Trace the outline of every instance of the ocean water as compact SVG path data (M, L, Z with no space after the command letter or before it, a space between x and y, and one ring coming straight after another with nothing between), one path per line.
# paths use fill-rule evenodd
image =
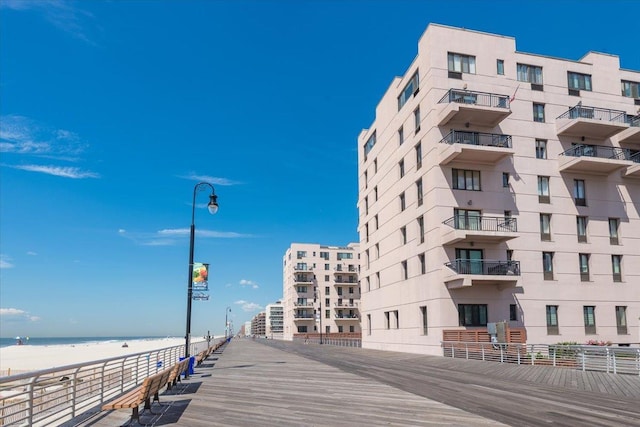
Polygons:
M71 345L104 342L123 342L135 340L153 340L162 339L168 337L136 336L130 336L128 337L20 337L23 345L36 346L65 345ZM17 344L17 340L15 336L12 338L0 338L0 348L15 345Z

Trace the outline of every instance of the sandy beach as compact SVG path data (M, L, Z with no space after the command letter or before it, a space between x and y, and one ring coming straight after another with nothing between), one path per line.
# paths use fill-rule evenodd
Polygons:
M124 341L102 342L61 345L18 345L3 347L0 351L0 376L20 373L69 365L137 353L155 350L175 346L184 345L184 338L160 338L158 339L143 339L126 341L128 347L123 347ZM201 339L192 339L192 342L204 341Z

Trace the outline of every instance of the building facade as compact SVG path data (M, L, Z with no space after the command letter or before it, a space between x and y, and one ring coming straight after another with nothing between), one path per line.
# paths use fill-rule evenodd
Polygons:
M344 333L360 333L360 288L358 280L359 266L359 257L358 244L352 243L344 247L327 246L316 244L293 243L287 250L283 258L283 309L284 339L292 340L295 334L321 333L325 334Z
M258 337L266 337L266 312L260 312L253 317L251 321L251 335Z
M271 339L283 339L283 306L281 301L277 301L276 303L272 304L268 304L265 311L266 315L265 321L266 327L266 336Z
M375 121L358 137L359 223L361 266L363 347L440 355L441 340L462 330L486 333L487 323L500 323L522 333L528 343L607 341L623 345L640 342L640 115L640 72L621 69L618 56L590 52L577 61L517 52L514 38L431 24L418 42L418 54L403 77L396 77L377 106Z

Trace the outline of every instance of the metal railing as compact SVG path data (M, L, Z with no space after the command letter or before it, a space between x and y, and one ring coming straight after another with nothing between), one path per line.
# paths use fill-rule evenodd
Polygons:
M459 274L484 275L520 275L520 261L509 261L488 260L480 259L457 259L444 265L448 267Z
M316 335L317 336L311 336L307 338L301 337L294 337L293 341L301 343L314 344L319 344L336 346L345 347L361 347L361 338L340 338L322 337L322 341L320 341L320 337Z
M512 139L511 135L497 134L475 132L459 131L453 130L439 142L441 143L454 144L458 143L462 144L506 148L512 148Z
M315 317L315 315L313 314L294 314L294 319L314 319Z
M628 115L627 114L627 118L626 122L632 127L640 127L640 114L634 116Z
M624 111L599 108L586 106L576 105L561 115L556 118L559 119L577 119L582 118L612 122L615 122L623 124L627 122L626 115Z
M341 314L335 314L335 319L359 319L359 316L356 314L345 314L339 315Z
M489 231L512 232L517 232L517 219L508 217L473 216L456 215L444 221L443 224L458 230Z
M563 345L500 343L474 342L460 342L442 341L443 357L459 358L525 365L563 367L576 369L584 371L599 371L616 374L640 375L640 347L620 347L585 345Z
M560 154L561 156L580 157L591 157L607 159L626 160L631 160L632 152L630 149L609 146L589 145L580 144L572 147Z
M629 155L631 156L627 159L635 163L640 163L640 151L638 151L631 155Z
M455 103L470 104L479 106L503 108L509 110L510 102L509 96L490 93L455 89L451 89L440 99L439 103L449 103L453 102Z
M132 354L126 356L111 358L8 376L0 377L0 425L52 426L61 424L78 416L99 411L103 403L141 384L146 378L172 366L184 355L185 345L180 345L152 351ZM207 341L191 343L190 353L195 355L208 347ZM33 351L39 351L35 345Z

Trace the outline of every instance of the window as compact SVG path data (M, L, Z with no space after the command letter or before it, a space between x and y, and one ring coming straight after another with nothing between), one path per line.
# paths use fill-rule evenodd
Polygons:
M325 319L330 319L330 316L331 310L325 310Z
M418 226L419 239L420 243L424 243L425 239L424 234L425 236L424 223L424 218L425 217L421 216L417 218Z
M365 225L365 238L366 242L369 242L369 225L367 222ZM327 270L326 266L329 264L325 264L325 270Z
M453 72L456 76L461 73L476 74L475 60L475 56L471 56L462 54L448 52L448 65L449 77L452 77Z
M497 74L500 75L504 75L504 60L500 59L497 59L497 64L496 62L497 68Z
M574 182L574 199L576 206L586 206L586 200L585 181L581 179L575 179Z
M636 82L622 80L621 83L622 96L636 98L640 98L640 83Z
M540 227L541 241L551 241L551 232L550 228L551 218L551 214L545 214L540 214Z
M400 110L405 103L414 95L418 93L419 89L419 76L418 71L416 71L402 91L398 99L398 110Z
M297 328L297 332L300 333L306 333L307 331L307 326L298 326Z
M596 332L595 310L595 306L583 306L583 310L585 330L585 334L595 334Z
M387 311L385 313L384 311L385 321L385 329L390 329L390 313L391 312Z
M374 231L377 230L378 230L379 226L378 216L377 213L374 217Z
M297 251L297 259L301 259L307 256L307 255L306 251Z
M401 241L403 245L407 243L407 237L406 226L404 226L400 228L401 237Z
M404 132L403 127L400 127L399 131L398 129L398 135L399 145L402 145L404 141Z
M364 200L365 214L366 215L370 214L369 213L369 207L368 200L368 196L365 196Z
M379 243L376 243L375 246L376 259L379 259L380 257L380 252ZM349 278L352 279L352 277Z
M480 171L466 170L452 169L453 179L453 188L457 189L475 191L481 191L480 176Z
M375 158L373 163L374 165L374 173L377 173L378 169L378 165L377 158Z
M554 276L553 271L553 252L542 252L543 272L543 276L544 280L553 280Z
M620 222L618 218L609 218L608 220L609 228L610 244L613 245L619 245L619 235L618 231Z
M580 254L579 255L579 259L580 275L581 281L589 281L590 277L589 276L589 260L590 256L591 255L582 253Z
M369 292L371 289L371 284L370 277L366 277L365 286L366 291Z
M592 91L591 80L591 75L584 74L573 72L567 72L568 80L569 95L579 95L580 90ZM577 91L577 93L574 92Z
M365 162L368 154L376 144L376 131L373 132L373 133L366 142L364 146L364 154Z
M422 335L428 335L428 328L427 311L427 307L425 306L421 306L420 309L422 321Z
M330 288L331 287L327 286L325 288L325 296L329 296L330 294Z
M586 243L587 241L587 217L583 216L577 216L577 230L578 242L582 243Z
M404 177L405 174L404 159L403 159L398 162L398 163L400 178Z
M408 279L408 272L407 261L405 260L406 261L402 261L401 264L402 277L404 280Z
M547 159L547 140L538 139L537 138L535 142L536 152L536 158L539 159Z
M326 298L325 301L325 306L327 306L327 308L330 304L330 298Z
M329 275L325 275L324 277L324 281L328 281L330 280L329 276L330 277Z
M421 206L423 203L423 193L422 178L421 178L417 181L416 181L417 201L418 206Z
M624 335L628 334L627 327L627 321L626 316L627 306L616 306L615 309L617 332L617 334Z
M510 176L508 172L503 172L502 177L502 185L504 188L508 188L509 186L509 180Z
M403 211L406 209L406 205L405 192L401 193L399 197L400 201L400 210Z
M422 165L422 155L421 142L420 142L415 146L416 162L416 169L420 169Z
M329 269L330 271L330 264L326 263L328 264L324 264L324 270L328 271ZM366 228L367 232L366 230L367 240L368 238L368 224L367 223Z
M459 320L459 326L487 326L487 304L458 304Z
M558 318L558 306L554 305L546 305L546 313L547 335L559 335Z
M523 82L527 82L538 85L543 85L542 72L542 67L538 66L523 64L517 64L517 80Z
M369 269L370 267L370 256L369 249L366 249L365 252L365 258L366 268Z
M550 203L549 176L538 176L538 191L539 203Z
M517 311L517 305L515 304L510 304L510 308L509 313L510 311L510 316L509 320L512 321L516 321L518 320Z
M349 332L351 333L355 332L355 327L352 325L350 325L349 328Z
M374 188L374 202L378 200L378 188L376 185Z
M621 269L622 255L612 255L611 257L612 263L613 282L621 282L622 280L621 273Z
M415 133L418 133L420 130L421 117L420 116L420 107L419 107L414 110L414 123Z
M394 325L395 329L399 329L399 311L397 310L395 310L391 313L393 313Z
M326 260L329 260L329 256L330 258L329 252L320 252L320 257Z
M533 119L535 122L539 122L544 123L545 121L545 110L544 112L545 105L540 103L533 103Z
M307 286L297 286L297 292L300 293L307 293Z
M380 288L381 286L380 273L378 272L376 272L376 280L377 288Z
M369 314L367 314L367 334L370 335L371 335L371 327L372 329L371 322L371 315Z
M365 189L368 188L368 171L365 170L364 173Z
M426 274L426 270L425 255L424 253L420 254L419 253L418 257L420 265L420 273L422 274Z

